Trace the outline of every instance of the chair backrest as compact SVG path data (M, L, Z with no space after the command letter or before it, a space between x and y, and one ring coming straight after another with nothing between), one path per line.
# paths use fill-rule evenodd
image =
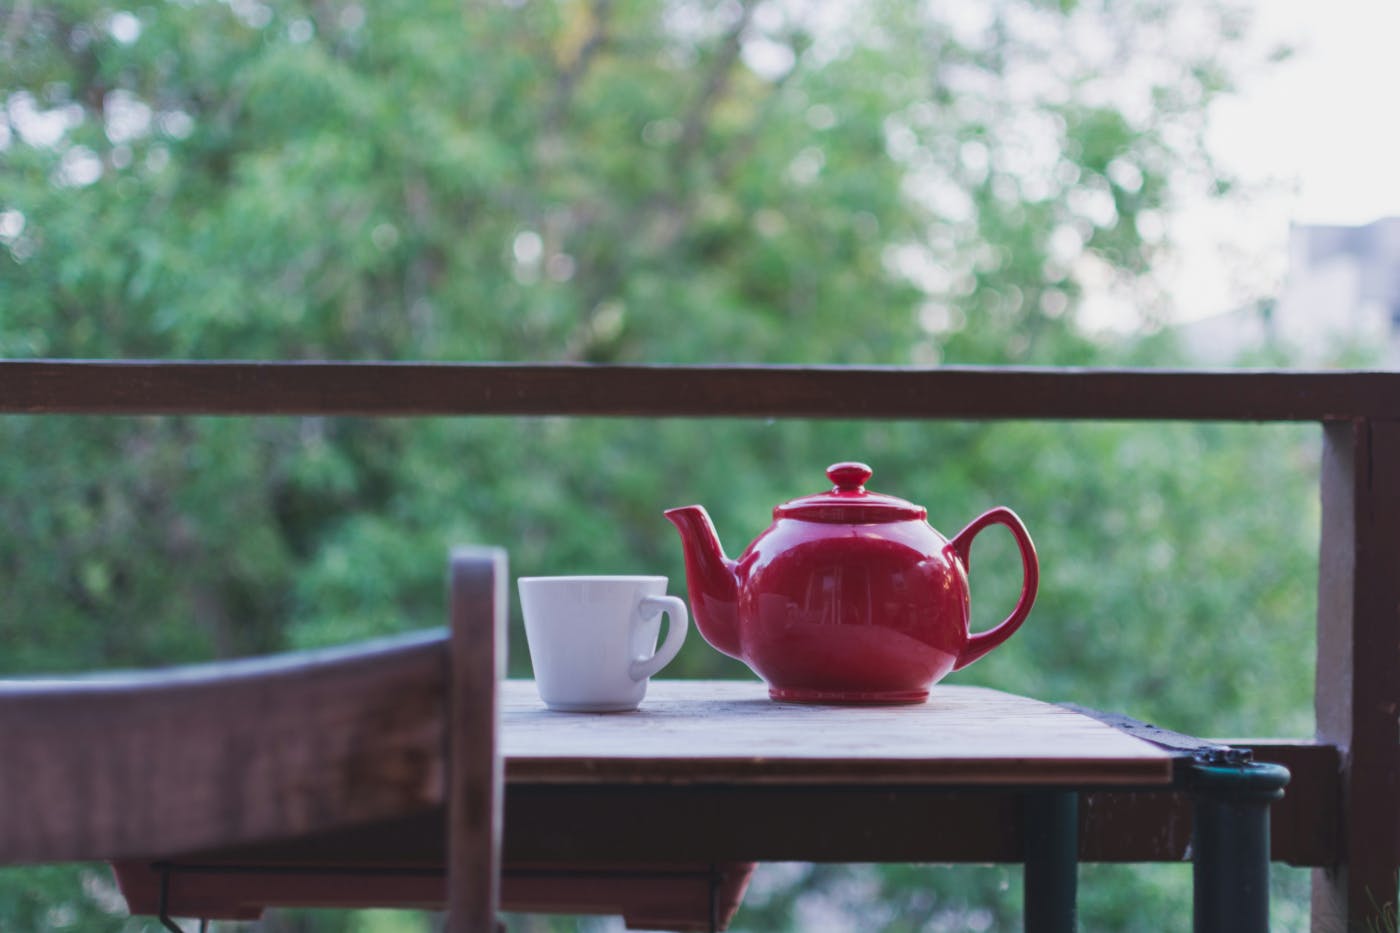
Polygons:
M105 673L68 678L0 681L0 864L127 859L156 860L198 851L302 835L414 813L446 803L449 857L449 929L455 933L493 931L498 900L502 773L497 741L496 684L505 671L506 557L498 550L457 550L452 555L449 574L450 630L419 633L342 648L150 671Z
M500 893L504 775L498 738L500 713L498 683L505 676L506 650L507 565L503 550L460 550L452 554L450 574L450 685L446 748L447 778L448 917L445 933L494 933Z

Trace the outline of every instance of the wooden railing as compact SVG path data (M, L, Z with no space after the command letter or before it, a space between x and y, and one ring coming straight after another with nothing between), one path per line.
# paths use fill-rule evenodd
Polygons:
M1270 741L1255 745L1257 758L1285 763L1294 774L1287 796L1274 810L1274 858L1314 868L1313 929L1358 929L1395 914L1400 853L1400 373L1196 372L976 368L927 369L751 366L615 366L302 362L33 361L0 361L0 414L339 415L379 416L468 415L835 418L856 419L1300 421L1321 424L1323 444L1317 623L1316 738L1308 742ZM1184 817L1184 808L1169 801L1106 800L1097 808L1092 794L1084 810L1084 856L1109 860L1180 858L1184 834L1146 836L1133 830L1149 821Z

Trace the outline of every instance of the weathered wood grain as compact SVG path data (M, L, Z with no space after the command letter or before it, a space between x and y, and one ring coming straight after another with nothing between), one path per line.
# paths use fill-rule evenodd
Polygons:
M80 678L0 681L0 863L150 857L326 829L393 816L443 801L442 708L445 698L446 638L439 630L362 647L138 673L115 673Z
M1318 930L1382 929L1387 917L1393 926L1397 904L1397 867L1400 863L1400 422L1360 420L1326 426L1321 476L1322 532L1319 554L1318 656L1315 703L1319 739L1336 745L1341 751L1340 816L1342 844L1337 864L1313 873L1313 924Z
M760 682L654 681L639 711L585 717L546 710L529 681L508 681L503 688L503 737L509 781L539 783L844 782L947 784L1061 785L1166 784L1172 779L1172 759L1167 753L1095 720L1047 703L983 688L936 685L927 703L892 707L815 706L772 702Z
M460 549L452 553L448 583L451 636L449 648L449 698L445 755L448 765L447 832L448 860L448 913L445 933L495 933L499 906L502 832L503 770L498 738L498 685L506 674L507 570L506 552L497 549L477 550Z
M1400 410L1400 373L1328 372L1105 370L953 367L675 366L558 364L483 364L350 362L143 361L0 360L0 413L173 414L301 414L399 416L469 414L618 416L779 417L886 419L1099 419L1273 421L1313 421L1389 416Z

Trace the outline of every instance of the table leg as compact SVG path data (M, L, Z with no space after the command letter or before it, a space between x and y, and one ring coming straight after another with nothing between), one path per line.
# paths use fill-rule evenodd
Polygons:
M1231 764L1195 763L1190 788L1193 798L1194 933L1267 933L1269 926L1269 805L1281 796L1290 774L1280 765L1255 763Z
M1036 790L1026 792L1023 798L1024 854L1024 928L1027 933L1074 933L1077 925L1078 813L1078 792L1070 790Z

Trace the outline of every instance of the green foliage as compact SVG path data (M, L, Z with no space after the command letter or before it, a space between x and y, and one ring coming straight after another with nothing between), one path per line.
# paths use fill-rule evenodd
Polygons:
M1083 330L1076 316L1087 275L1133 284L1162 247L1154 232L1185 184L1217 183L1198 142L1205 105L1229 85L1225 54L1239 27L1228 10L1190 6L1207 27L1185 39L1175 4L1003 1L975 13L888 0L833 13L823 5L547 1L384 0L372 4L195 0L130 7L69 0L0 8L0 356L885 363L1172 364L1167 340L1113 348ZM1310 732L1315 438L1303 430L1255 426L424 420L13 417L0 422L0 668L8 673L161 664L339 642L442 622L443 554L453 542L507 543L515 573L683 571L663 507L705 502L732 554L764 528L773 503L820 488L825 464L858 456L876 467L874 486L923 502L946 535L992 504L1013 504L1036 536L1045 569L1039 605L1023 633L958 679L1128 711L1180 729L1218 734ZM883 930L1014 927L1020 897L1013 869L775 868L739 917L743 929L800 928L815 916L878 916ZM0 929L143 930L114 910L97 868L8 872L0 882ZM1086 868L1085 927L1136 931L1181 904L1180 872ZM979 537L973 582L975 625L993 624L1009 607L1020 571L1008 539ZM265 930L418 930L407 915L279 915ZM745 675L693 637L675 669L680 675ZM517 623L511 670L528 671Z

